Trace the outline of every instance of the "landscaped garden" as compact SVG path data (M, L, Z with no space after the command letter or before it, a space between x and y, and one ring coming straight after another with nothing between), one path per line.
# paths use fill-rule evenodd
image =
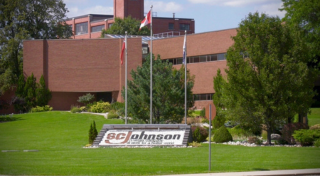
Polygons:
M0 124L0 166L0 174L17 175L155 175L170 174L193 173L204 173L208 172L208 144L203 144L199 147L193 148L163 148L159 147L151 148L83 148L88 142L88 133L91 123L95 121L98 131L101 129L103 124L121 124L124 120L116 119L106 119L102 116L88 114L53 111L49 112L44 112L21 114L11 116L1 117L0 121L7 121ZM320 147L253 147L235 146L219 144L212 144L212 172L256 171L259 170L274 170L295 169L318 168L320 165ZM315 113L310 116L309 123L318 123L319 117Z

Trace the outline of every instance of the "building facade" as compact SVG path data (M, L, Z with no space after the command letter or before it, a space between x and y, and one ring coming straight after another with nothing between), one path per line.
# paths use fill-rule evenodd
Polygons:
M71 18L67 19L66 23L71 27L74 34L72 38L75 39L81 39L100 38L102 29L107 29L111 27L114 22L114 18L124 18L130 16L135 19L142 20L144 19L144 0L114 0L114 15L90 14L84 15ZM180 18L175 18L174 14L172 18L156 17L155 15L153 18L153 33L159 35L177 35L184 34L184 31L187 30L189 34L193 34L195 30L195 24L194 19Z
M116 38L112 39L97 39L53 40L34 40L24 41L24 57L23 70L26 77L33 73L38 81L43 74L48 87L52 93L52 98L49 104L56 110L70 110L71 105L82 105L77 102L78 97L89 93L94 94L97 100L112 101L123 101L121 94L121 90L124 86L125 76L124 64L121 66L120 57L121 49L123 38ZM218 69L224 70L226 66L225 54L227 50L233 43L231 36L236 35L236 29L227 30L187 35L187 52L188 62L187 67L191 74L196 76L193 91L195 103L194 108L201 109L212 103L212 96L214 92L213 85L213 78L216 74ZM153 54L160 55L162 60L169 60L178 70L182 65L182 51L184 36L153 40ZM142 45L142 37L128 38L128 74L132 70L134 70L143 63ZM130 73L127 79L131 79Z

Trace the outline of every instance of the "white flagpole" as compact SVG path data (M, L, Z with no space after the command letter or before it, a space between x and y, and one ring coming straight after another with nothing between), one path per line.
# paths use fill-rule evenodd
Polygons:
M125 33L125 124L127 124L127 30Z
M151 37L150 44L150 124L152 124L152 99L153 99L152 96L152 90L153 88L152 83L153 85L152 76L152 59L153 61L152 54L152 44L153 38L152 27L152 23L153 19L152 21L153 16L152 11L153 5L151 5L150 15L151 19L150 28Z
M184 47L185 51L184 50L185 54L184 55L185 59L184 57L185 71L185 124L187 124L187 116L188 112L187 114L188 109L187 104L187 40L186 35L187 37L187 32L185 29L185 47L184 45L185 49Z

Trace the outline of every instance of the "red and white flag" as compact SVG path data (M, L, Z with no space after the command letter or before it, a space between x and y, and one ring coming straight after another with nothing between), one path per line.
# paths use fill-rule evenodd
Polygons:
M125 48L125 41L124 41L122 46L121 55L121 65L123 65L123 56Z
M151 18L151 10L150 10L143 21L141 23L139 30L141 30L141 28L149 24L150 24L152 19Z

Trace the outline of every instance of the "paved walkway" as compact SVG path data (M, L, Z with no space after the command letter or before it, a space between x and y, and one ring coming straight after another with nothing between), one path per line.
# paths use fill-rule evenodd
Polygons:
M220 173L212 173L196 174L192 174L174 175L165 175L168 176L285 176L300 175L307 176L312 175L316 175L320 176L320 168L318 169L310 169L292 170L286 170L268 171L258 171L242 172L238 172Z

